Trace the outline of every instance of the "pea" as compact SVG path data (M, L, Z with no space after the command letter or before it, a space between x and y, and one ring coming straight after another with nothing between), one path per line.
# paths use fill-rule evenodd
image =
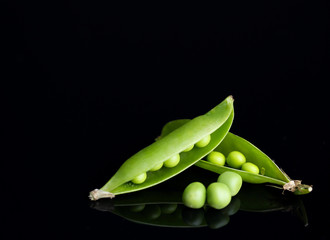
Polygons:
M212 151L207 157L207 160L212 163L222 166L226 165L225 164L225 156L221 153L216 151Z
M241 152L237 151L231 151L227 157L227 164L231 167L239 169L246 161L246 159L244 155Z
M194 145L193 143L192 145L191 145L187 148L184 150L183 151L183 152L187 152L193 149Z
M147 176L146 172L143 173L137 176L131 180L134 184L140 184L144 182L146 180Z
M256 174L259 174L259 170L258 166L250 162L247 162L243 164L241 168L241 170Z
M175 155L171 157L167 160L164 162L164 166L168 168L170 168L174 167L179 163L180 159L180 155L178 154Z
M231 193L229 189L226 184L218 182L214 182L209 185L206 191L207 199L207 203L212 207L216 209L222 209L226 207L230 203L231 199Z
M195 144L197 148L198 147L201 148L207 146L209 143L211 139L211 137L212 136L208 135L204 137Z
M231 193L231 196L235 196L239 191L241 189L242 183L242 177L238 174L234 172L228 171L227 171L223 173L218 177L218 182L226 184L229 189Z
M156 171L162 168L163 164L163 162L160 163L156 165L152 168L148 171Z
M182 196L182 200L185 206L189 207L190 208L198 209L204 206L206 198L206 189L204 185L202 183L198 182L192 182L194 183L190 183L185 189Z

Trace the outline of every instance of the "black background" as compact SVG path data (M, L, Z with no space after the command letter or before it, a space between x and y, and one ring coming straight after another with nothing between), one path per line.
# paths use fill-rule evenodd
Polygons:
M2 18L4 42L3 47L4 119L5 140L4 149L10 151L5 159L4 190L9 201L7 223L12 234L61 239L65 236L77 237L112 237L116 234L150 237L167 236L184 233L191 237L202 237L206 234L217 234L228 237L267 236L272 239L298 237L304 239L329 239L326 220L328 208L329 126L328 104L329 54L329 4L325 1L280 1L234 2L211 5L187 4L182 6L165 3L157 5L141 4L116 5L108 3L74 1L38 3L12 1L4 4ZM235 221L219 231L204 229L194 230L160 229L131 223L113 215L99 212L89 207L88 192L106 182L125 159L152 142L167 121L182 118L192 118L206 112L229 95L233 95L235 100L235 118L231 131L249 140L267 154L293 178L315 186L313 193L303 197L310 220L310 227L304 229L287 214L254 215L240 214Z

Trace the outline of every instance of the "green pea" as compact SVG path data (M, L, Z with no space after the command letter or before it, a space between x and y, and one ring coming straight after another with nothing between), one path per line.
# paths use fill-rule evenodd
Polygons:
M193 143L192 145L187 148L184 150L183 151L183 152L187 152L193 149L194 145Z
M163 164L163 162L160 163L156 165L152 168L148 171L156 171L162 168Z
M211 183L208 187L206 191L207 199L207 203L212 207L216 209L222 209L226 207L230 203L231 199L231 193L229 189L226 184L218 182L214 182L216 183Z
M164 166L168 168L171 168L176 166L180 161L180 156L181 155L177 154L171 157L167 160L164 162Z
M229 189L231 193L231 196L235 196L239 191L241 189L242 183L242 177L238 174L234 172L228 171L227 171L223 173L218 177L218 182L226 184Z
M212 163L222 166L226 165L225 164L225 156L221 153L216 151L212 151L207 157L207 160Z
M246 161L246 159L244 155L241 152L237 151L231 151L227 157L227 164L231 167L239 169Z
M250 162L247 162L243 164L241 168L241 170L256 174L259 174L259 170L258 166Z
M206 198L206 191L205 187L202 183L198 182L192 182L194 183L190 183L185 189L182 196L182 200L185 206L189 207L190 208L198 209L204 206Z
M211 137L212 136L208 135L204 137L195 144L197 148L198 147L201 148L207 146L209 143L211 139Z
M147 176L146 172L143 173L137 176L131 180L134 184L140 184L144 182L146 180Z

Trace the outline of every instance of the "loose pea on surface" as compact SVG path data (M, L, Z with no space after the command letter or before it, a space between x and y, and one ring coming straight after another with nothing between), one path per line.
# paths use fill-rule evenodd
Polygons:
M177 154L173 156L164 162L164 166L168 168L176 167L175 166L179 163L180 159L180 156L181 155Z
M258 166L250 162L247 162L243 164L241 168L241 170L256 174L259 174L259 170Z
M144 182L146 180L147 176L146 172L143 173L137 176L131 180L134 184L140 184Z
M214 182L209 185L206 191L207 199L207 203L212 207L216 209L222 209L226 207L230 203L231 199L231 193L229 189L226 184L218 182Z
M241 152L237 151L233 151L229 153L227 157L227 164L231 167L238 169L246 162L246 158L245 157Z
M225 164L225 156L221 153L216 151L212 151L207 157L207 160L212 163L222 166L226 165Z
M229 189L231 193L231 196L235 196L239 191L241 189L242 183L242 177L238 174L234 172L228 171L227 171L223 173L218 177L218 182L226 184Z
M202 183L198 182L192 182L194 183L190 183L185 189L182 196L182 200L185 206L189 207L190 208L198 209L204 206L206 199L206 189L204 185Z
M201 148L207 146L209 143L211 139L211 137L212 136L208 135L206 136L199 141L195 144L197 148L198 147Z

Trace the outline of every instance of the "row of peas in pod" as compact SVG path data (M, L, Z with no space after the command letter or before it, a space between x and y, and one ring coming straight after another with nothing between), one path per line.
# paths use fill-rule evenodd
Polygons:
M206 157L207 161L221 166L225 166L226 165L233 168L237 169L241 169L241 170L256 174L259 174L259 170L258 166L250 162L247 162L245 157L241 152L237 151L233 151L228 154L227 159L221 152L215 151L213 151Z
M178 165L180 161L180 154L178 153L173 156L165 161L157 165L152 167L149 171L155 171L160 170L163 166L168 168L172 168ZM183 151L183 152L187 152L193 149L194 147L195 146L199 148L205 147L206 146L210 143L211 139L211 135L208 135L206 136L194 144L193 144ZM147 173L145 172L141 174L132 179L131 182L135 184L142 184L147 178Z
M241 188L242 184L242 179L240 175L236 173L230 171L226 171L219 176L216 182L211 183L207 188L200 182L195 182L191 183L187 186L183 192L182 199L184 205L190 208L198 209L203 207L207 203L211 207L219 210L224 208L230 204L233 195L234 196L237 194Z

